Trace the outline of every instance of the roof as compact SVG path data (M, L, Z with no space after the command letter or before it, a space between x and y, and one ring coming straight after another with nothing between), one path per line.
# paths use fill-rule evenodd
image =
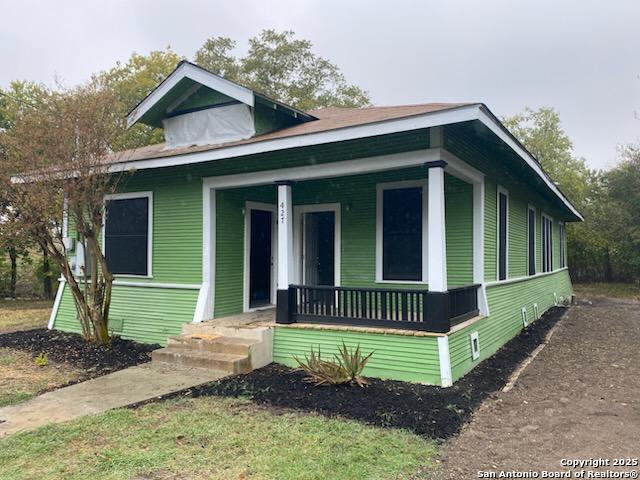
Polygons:
M254 108L256 102L269 105L294 117L301 122L315 120L313 116L308 113L269 97L261 93L226 79L189 61L182 60L171 73L139 102L127 115L127 125L131 126L138 122L157 127L162 127L162 118L196 93L201 87L210 92L217 92L223 99L237 101Z
M249 139L221 144L188 147L173 149L167 149L164 142L157 144L119 152L111 156L110 160L115 163L161 158L222 149L235 146L257 143L277 139L281 139L369 124L451 109L474 104L464 103L430 103L424 104L397 106L354 108L325 108L308 112L318 120L315 120L261 135L255 136Z

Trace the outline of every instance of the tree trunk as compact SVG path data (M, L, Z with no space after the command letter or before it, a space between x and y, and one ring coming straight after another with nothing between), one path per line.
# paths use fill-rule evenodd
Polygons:
M43 275L43 292L46 299L52 299L52 283L49 259L48 253L46 249L42 249L43 257L43 267L42 271Z
M12 246L8 248L9 253L11 266L10 281L10 287L9 296L14 299L16 298L17 271L17 252L16 248Z

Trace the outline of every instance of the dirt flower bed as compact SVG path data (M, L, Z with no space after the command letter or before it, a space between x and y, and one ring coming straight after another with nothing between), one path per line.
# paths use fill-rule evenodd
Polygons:
M318 387L303 381L305 373L274 364L245 375L238 375L196 388L183 391L178 395L195 397L213 395L235 397L248 397L259 405L318 413L328 416L339 416L357 420L372 425L407 429L427 438L446 439L457 433L465 423L469 421L475 409L487 398L502 388L506 383L510 375L527 356L543 341L546 334L561 317L566 309L554 308L508 343L496 354L482 363L452 387L444 388L394 381L370 379L370 384L365 388L346 386L326 386Z
M4 334L0 334L0 347L29 352L34 355L45 354L49 360L65 363L84 371L84 380L143 363L150 360L150 351L159 348L159 345L142 344L132 341L115 338L108 347L86 342L81 335L45 329L35 329Z

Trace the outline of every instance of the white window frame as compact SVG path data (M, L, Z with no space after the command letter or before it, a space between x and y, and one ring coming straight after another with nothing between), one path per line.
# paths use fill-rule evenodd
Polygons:
M527 211L527 276L532 276L538 273L537 262L537 210L535 206L531 204L528 204ZM530 236L529 225L529 214L532 210L534 214L533 237L533 247L534 269L534 273L530 274L530 266L529 264L530 254L529 247L530 249L529 240Z
M274 204L250 201L246 201L244 211L245 218L244 227L244 252L243 256L244 260L243 275L243 312L250 312L264 309L274 305L276 301L277 281L278 250L277 205ZM257 307L250 307L250 254L251 232L251 210L268 211L272 213L272 239L271 254L272 258L271 273L270 298L269 305Z
M376 283L387 284L428 284L428 237L427 233L428 229L428 178L422 179L380 183L376 184ZM415 188L418 187L422 188L422 280L383 280L383 194L385 190L391 190L409 188Z
M496 256L496 281L504 281L509 279L509 205L510 203L508 190L500 185L497 185L496 194ZM505 242L506 240L505 251L505 279L500 279L500 209L500 195L502 192L506 197L506 223L505 227L506 231Z
M148 224L147 247L147 275L125 274L114 274L114 278L145 278L149 279L153 278L153 229L153 191L139 191L137 192L132 192L112 194L105 195L103 201L103 214L102 237L102 247L103 255L107 256L105 239L106 229L106 202L113 200L120 200L144 198L148 198Z
M540 234L541 244L542 268L542 273L554 272L553 257L553 226L554 222L553 217L543 212L541 214L541 230ZM549 263L549 269L545 271L545 247L542 236L544 229L544 221L545 219L549 220L551 225L550 232L549 231L551 241L550 243L549 256L550 254Z
M558 221L559 245L559 261L560 263L558 267L561 269L567 267L567 251L566 238L567 240L566 223Z

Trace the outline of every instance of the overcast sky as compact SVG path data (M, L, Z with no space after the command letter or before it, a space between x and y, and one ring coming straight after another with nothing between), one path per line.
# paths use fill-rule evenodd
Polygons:
M240 55L246 50L246 39L266 28L289 29L312 41L316 52L338 64L351 82L368 89L375 105L411 104L438 101L482 101L496 114L502 117L520 112L525 107L556 107L578 155L585 157L592 167L607 167L615 162L617 144L640 142L640 120L635 117L640 108L640 1L539 0L395 1L308 0L274 1L149 0L65 1L0 0L0 89L14 79L30 79L52 85L56 76L69 85L86 80L91 73L113 66L117 60L125 61L133 51L144 53L170 45L176 52L190 59L207 37L223 35L238 39Z

